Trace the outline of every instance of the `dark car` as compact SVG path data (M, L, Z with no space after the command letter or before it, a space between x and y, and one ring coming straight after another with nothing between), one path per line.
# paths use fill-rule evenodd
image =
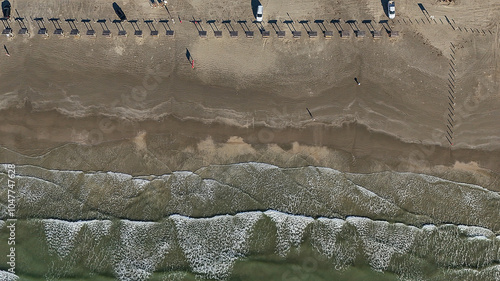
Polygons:
M9 18L10 18L11 9L11 5L9 1L3 1L2 3L2 7L3 17L8 19Z
M127 19L125 13L123 11L115 1L113 4L113 8L115 11L115 12L121 21L125 21Z

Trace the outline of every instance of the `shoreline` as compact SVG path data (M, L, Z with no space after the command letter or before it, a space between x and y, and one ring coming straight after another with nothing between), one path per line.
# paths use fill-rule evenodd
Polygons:
M356 123L347 123L340 127L329 127L322 124L313 124L300 128L275 129L263 126L244 128L215 122L208 124L193 120L181 120L171 117L154 120L136 122L102 117L68 118L55 111L45 112L29 112L29 108L20 110L3 111L0 120L4 125L0 140L4 147L23 155L18 158L4 150L3 155L4 162L25 159L23 164L34 163L32 159L39 159L40 163L49 153L57 155L62 147L72 146L81 147L93 154L93 149L97 154L103 147L126 146L123 150L137 151L137 158L144 154L153 153L158 160L171 155L185 154L194 150L201 154L227 154L226 158L218 158L221 164L250 161L259 161L257 156L272 148L279 155L312 155L310 159L302 164L321 165L347 172L367 173L391 170L399 172L413 172L438 175L445 170L454 170L465 173L489 175L492 185L500 178L500 168L497 161L500 157L499 150L453 149L432 145L406 143L390 135L369 130L366 126ZM169 166L171 170L187 169L196 170L201 164L185 162L179 159ZM119 172L113 164L100 166L103 170L108 169ZM273 164L287 168L287 164L275 159ZM327 158L334 154L342 155L334 161ZM488 184L486 188L495 190L499 188ZM478 183L470 178L466 183Z

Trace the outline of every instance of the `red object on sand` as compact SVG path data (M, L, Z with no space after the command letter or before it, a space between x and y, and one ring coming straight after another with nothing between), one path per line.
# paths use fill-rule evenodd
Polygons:
M193 70L194 68L194 60L193 59L191 63Z

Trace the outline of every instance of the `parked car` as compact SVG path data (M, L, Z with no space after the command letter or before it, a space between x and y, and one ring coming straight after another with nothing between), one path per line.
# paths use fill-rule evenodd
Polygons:
M388 4L388 16L390 19L394 19L395 17L395 2L393 1L389 1Z
M263 6L261 5L260 4L257 8L256 21L258 22L262 22L263 18Z

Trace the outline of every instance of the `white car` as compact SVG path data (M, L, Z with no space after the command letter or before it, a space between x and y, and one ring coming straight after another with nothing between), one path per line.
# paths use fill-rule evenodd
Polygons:
M394 19L395 17L395 2L393 1L389 1L388 4L388 15L390 19Z
M256 21L258 22L262 22L263 18L263 6L261 5L260 4L257 8Z

